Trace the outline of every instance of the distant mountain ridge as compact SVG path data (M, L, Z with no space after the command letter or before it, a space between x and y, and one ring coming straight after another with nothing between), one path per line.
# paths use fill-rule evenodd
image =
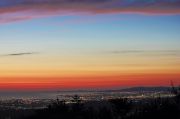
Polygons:
M133 88L128 88L122 89L119 91L126 92L156 92L154 91L158 92L171 91L171 87L131 87Z
M172 87L129 87L131 88L116 89L111 89L97 90L93 89L95 90L73 90L61 91L57 91L60 92L165 92L173 90L172 89Z

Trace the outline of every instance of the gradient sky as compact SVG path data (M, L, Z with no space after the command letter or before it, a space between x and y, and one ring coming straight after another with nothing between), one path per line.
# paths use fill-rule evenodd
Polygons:
M93 0L1 0L0 3L0 90L10 90L14 89L19 90L59 89L110 88L116 88L136 86L169 86L172 80L176 86L180 84L180 0Z

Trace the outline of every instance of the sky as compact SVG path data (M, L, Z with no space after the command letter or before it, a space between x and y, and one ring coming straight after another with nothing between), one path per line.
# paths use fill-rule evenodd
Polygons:
M71 89L97 89L116 88L140 86L171 86L170 82L173 81L174 85L180 85L180 0L93 0L1 0L0 3L0 90L48 90Z

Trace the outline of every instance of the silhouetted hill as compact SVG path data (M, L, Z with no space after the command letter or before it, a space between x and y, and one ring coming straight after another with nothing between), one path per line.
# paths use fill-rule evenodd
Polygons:
M132 87L130 88L116 89L109 89L105 90L107 89L101 90L71 90L61 91L57 91L60 93L64 92L65 93L69 92L70 93L79 92L77 93L86 92L164 92L172 90L171 89L171 87Z
M169 87L135 87L131 88L122 89L119 91L126 92L163 92L166 91L164 92L169 91L172 89Z

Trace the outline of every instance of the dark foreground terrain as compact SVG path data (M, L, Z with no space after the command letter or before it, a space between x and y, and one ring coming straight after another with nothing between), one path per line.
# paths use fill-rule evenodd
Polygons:
M58 99L48 106L47 108L41 109L0 109L0 119L180 119L180 92L178 88L177 90L173 90L174 97L162 98L161 97L157 98L149 98L138 100L129 99L123 98L117 99L113 99L97 101L81 101L81 99L76 95L73 99L72 103L68 103L64 101Z

